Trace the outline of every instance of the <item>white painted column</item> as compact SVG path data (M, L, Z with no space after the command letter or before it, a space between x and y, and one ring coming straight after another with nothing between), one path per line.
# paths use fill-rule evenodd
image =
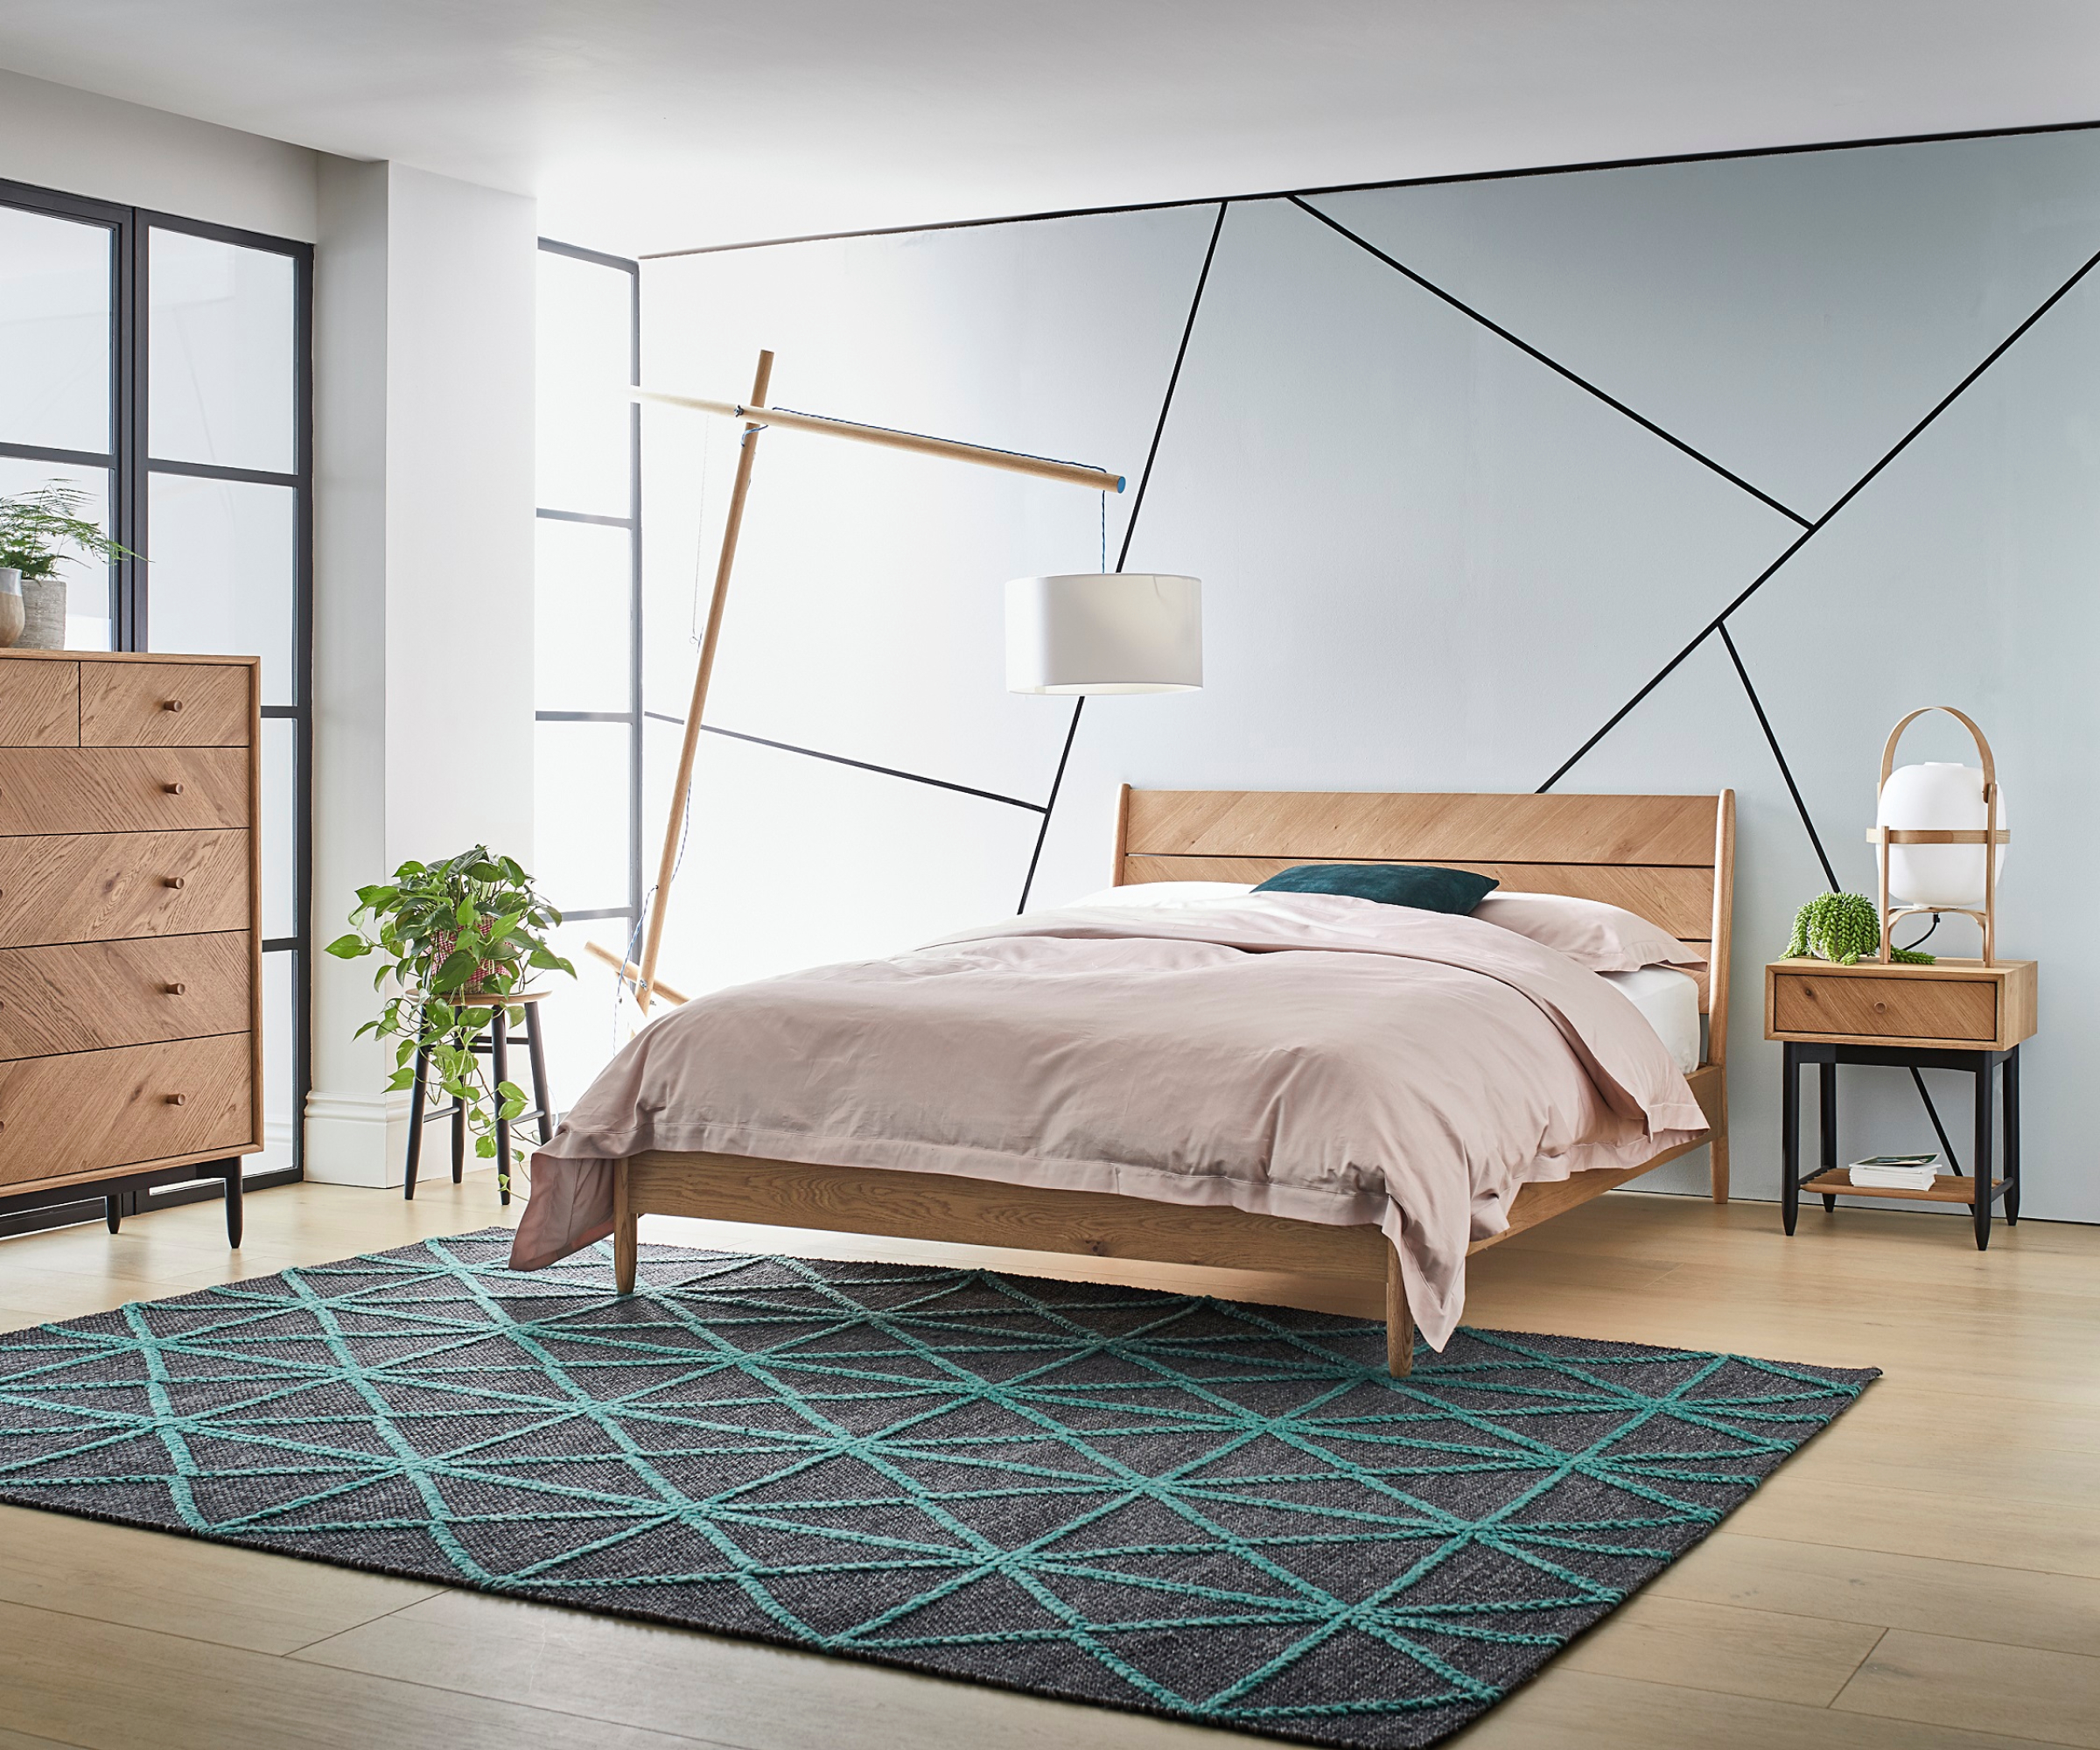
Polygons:
M527 859L532 843L535 202L399 165L322 159L316 273L315 848L313 936L318 948L341 934L358 886L382 880L402 860L439 858L478 842ZM316 952L313 984L313 1084L306 1110L307 1174L317 1180L379 1186L401 1183L409 1096L385 1092L392 1049L353 1035L377 1010L370 960L346 962ZM440 1171L450 1138L432 1134Z

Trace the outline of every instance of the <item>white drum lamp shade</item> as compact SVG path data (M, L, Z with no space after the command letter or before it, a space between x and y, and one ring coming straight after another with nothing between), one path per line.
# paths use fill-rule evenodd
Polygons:
M1068 696L1187 691L1202 685L1200 582L1194 578L1164 574L1097 573L1016 578L1006 584L1007 688L1012 692Z
M1956 762L1928 762L1900 766L1892 772L1880 790L1876 825L1908 831L1959 830L1982 832L1987 825L1983 771ZM1984 905L1986 846L1981 844L1922 844L1892 843L1888 848L1888 889L1892 904L1962 911ZM1997 828L2010 828L2002 784L1997 800ZM1998 844L1993 879L2001 873L2006 846Z

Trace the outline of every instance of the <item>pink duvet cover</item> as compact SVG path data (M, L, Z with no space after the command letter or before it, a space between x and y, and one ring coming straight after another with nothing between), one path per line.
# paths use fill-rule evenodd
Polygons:
M1396 1245L1417 1325L1440 1348L1460 1318L1467 1243L1501 1230L1519 1187L1586 1169L1634 1166L1703 1130L1704 1116L1662 1043L1630 1003L1602 979L1553 950L1493 924L1340 896L1263 893L1158 909L1067 908L984 927L892 959L829 966L718 992L664 1015L620 1051L534 1158L532 1196L514 1242L513 1266L538 1269L611 1231L612 1161L649 1149L708 1152L799 1162L940 1172L1244 1209L1334 1224L1378 1224Z

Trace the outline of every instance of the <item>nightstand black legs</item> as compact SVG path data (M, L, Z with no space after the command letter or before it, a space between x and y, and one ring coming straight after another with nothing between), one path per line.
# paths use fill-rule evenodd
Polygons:
M1979 1250L1988 1248L1992 1218L1993 1177L1993 1135L1994 1128L1992 1065L1980 1066L1975 1073L1973 1157L1971 1166L1974 1194L1972 1210L1977 1245Z
M2006 1180L2003 1208L2008 1227L2018 1222L2020 1186L2020 1050L2016 1045L2006 1054L2002 1070L2003 1133Z
M1834 1210L1838 1195L1894 1196L1909 1200L1962 1203L1970 1206L1978 1250L1989 1245L1992 1207L2001 1200L2008 1226L2017 1222L2020 1207L2020 1159L2019 1046L1998 1051L1783 1041L1782 1223L1788 1236L1796 1232L1802 1192L1805 1187L1822 1196L1825 1210ZM1837 1071L1840 1064L1958 1069L1974 1076L1975 1089L1971 1176L1943 1172L1929 1193L1867 1191L1838 1179ZM1800 1073L1810 1063L1818 1068L1818 1164L1808 1172L1802 1171Z
M1837 1131L1838 1093L1836 1063L1832 1061L1819 1064L1819 1154L1821 1171L1832 1173L1838 1166ZM1836 1205L1836 1194L1828 1193L1823 1197L1825 1211L1834 1211Z
M1784 1233L1791 1237L1796 1228L1799 1205L1800 1102L1799 1068L1796 1044L1783 1044L1782 1138L1782 1211Z

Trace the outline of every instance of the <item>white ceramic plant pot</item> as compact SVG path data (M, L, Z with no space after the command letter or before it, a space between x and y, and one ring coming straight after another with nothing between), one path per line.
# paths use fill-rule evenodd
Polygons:
M66 646L67 586L64 578L55 577L25 579L20 584L24 612L24 629L17 642L21 648L62 649Z
M1987 825L1982 770L1953 762L1928 762L1896 767L1881 789L1876 823L1900 830L1984 830ZM1978 844L1889 846L1889 886L1891 904L1957 909L1981 907L1984 896L1985 846ZM2010 830L2003 784L1998 788L1996 826ZM2001 877L2006 846L1996 846L1998 872Z
M16 645L24 628L24 610L21 596L19 570L16 568L0 567L0 648Z

